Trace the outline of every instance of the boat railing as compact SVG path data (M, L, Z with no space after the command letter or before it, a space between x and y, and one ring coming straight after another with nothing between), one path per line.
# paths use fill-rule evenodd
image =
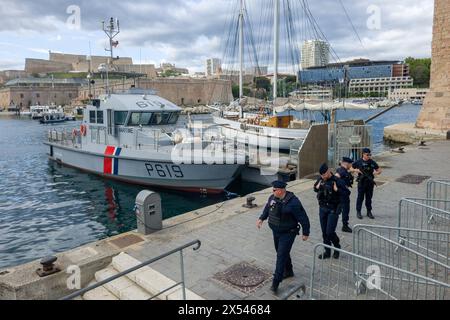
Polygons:
M47 136L48 140L48 142L60 144L64 146L72 147L77 148L81 148L82 146L82 141L81 134L78 132L74 132L76 131L68 132L67 130L59 131L55 130L57 129L50 129L52 130L48 130Z

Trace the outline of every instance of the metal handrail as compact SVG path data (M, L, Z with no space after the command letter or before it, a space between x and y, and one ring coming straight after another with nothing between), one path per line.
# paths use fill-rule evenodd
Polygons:
M173 254L177 252L180 252L182 258L182 250L195 245L193 249L195 251L199 249L201 245L201 240L195 240L167 252L161 255L151 259L138 265L121 272L113 276L85 288L79 290L71 294L59 299L60 300L70 300L86 293L87 292L104 285L105 284L122 277L128 274L141 268L149 265L155 262ZM183 295L184 301L186 298L185 286L184 275L184 265L182 259L181 267L182 277L182 281L177 284L182 284L183 288Z

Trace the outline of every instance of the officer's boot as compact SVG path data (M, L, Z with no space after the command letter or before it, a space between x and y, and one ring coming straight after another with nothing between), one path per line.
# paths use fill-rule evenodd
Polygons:
M367 216L371 219L375 219L375 218L372 213L371 210L368 210L367 212Z
M352 229L350 228L348 224L344 224L346 225L343 225L342 230L343 232L352 233Z
M294 277L294 274L292 269L286 269L284 270L283 279L286 279L291 277Z
M359 219L363 219L362 215L360 211L358 211L357 214L357 218Z
M271 291L276 294L278 290L279 284L279 282L275 280L274 279L270 288Z
M318 256L318 259L324 260L325 259L329 259L331 256L331 250L326 250L326 251Z
M340 251L336 250L334 250L333 254L333 258L335 259L339 259L340 253ZM341 249L341 246L339 245L335 247L337 249Z

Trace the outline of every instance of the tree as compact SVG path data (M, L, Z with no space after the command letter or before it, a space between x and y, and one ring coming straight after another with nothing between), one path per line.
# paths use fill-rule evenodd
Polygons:
M269 90L270 92L271 84L271 80L265 77L256 77L255 80L256 88L259 89L265 89L267 93Z
M430 76L431 62L431 58L416 59L412 57L409 57L404 60L409 65L410 71L410 75L414 80L414 86L421 88L426 88L430 86Z
M239 85L234 84L233 86L232 84L232 94L234 99L238 99L239 97Z
M161 72L161 77L167 77L178 76L182 74L180 73L170 69L168 70L167 70L162 73Z

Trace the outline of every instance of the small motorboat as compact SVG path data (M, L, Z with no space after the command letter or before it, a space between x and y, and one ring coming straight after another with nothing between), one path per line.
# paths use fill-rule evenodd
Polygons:
M46 124L59 123L67 121L67 119L64 113L45 113L41 119L40 118L40 123L42 124Z

